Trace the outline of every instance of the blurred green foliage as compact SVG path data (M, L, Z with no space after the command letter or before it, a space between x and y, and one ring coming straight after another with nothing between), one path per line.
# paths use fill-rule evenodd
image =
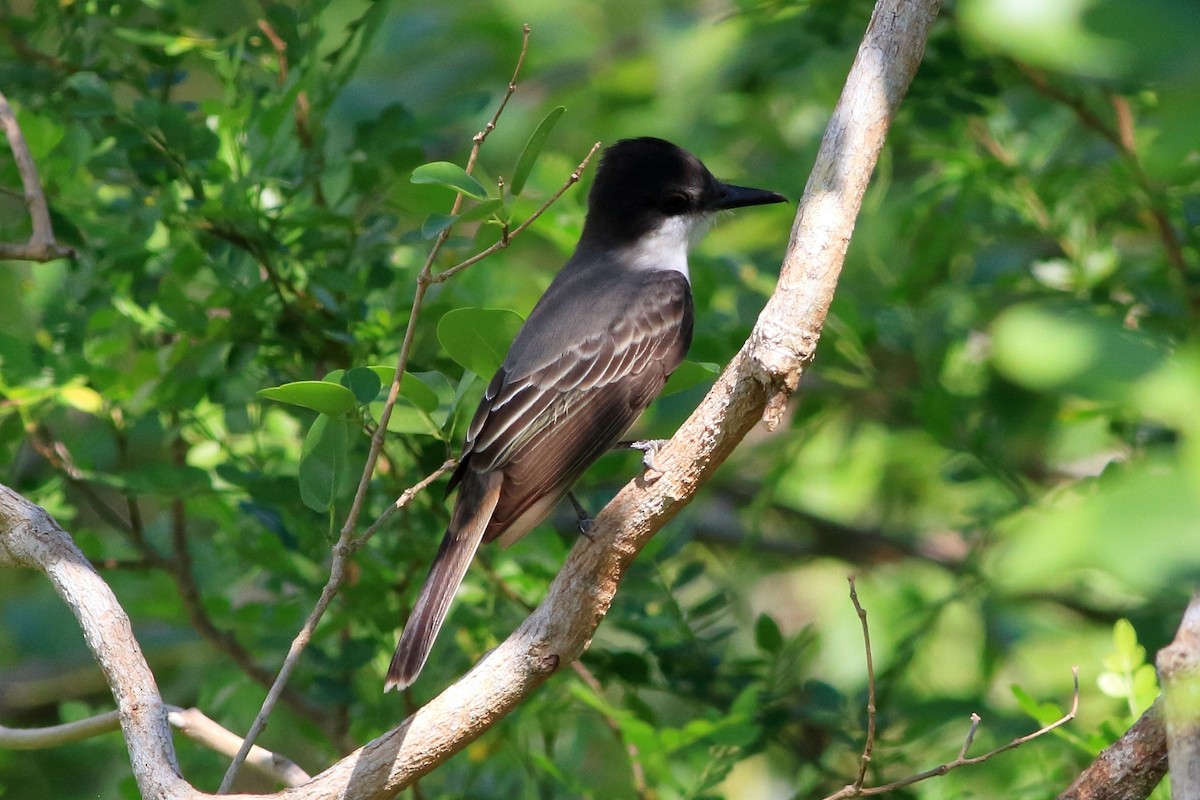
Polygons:
M973 710L984 716L974 753L1023 733L1069 704L1072 665L1081 667L1081 716L1065 730L983 765L905 789L907 796L1045 797L1061 788L1154 694L1144 655L1166 643L1200 574L1200 206L1198 9L1187 0L1038 4L964 0L944 10L868 194L818 356L781 431L754 434L706 490L639 558L583 662L600 687L567 670L478 742L422 782L425 797L626 797L642 782L655 797L822 797L855 775L865 723L865 661L844 574L856 571L875 646L880 732L868 780L882 783L955 757ZM99 566L131 615L169 703L198 706L236 732L248 728L270 678L326 579L330 544L345 512L399 347L418 270L449 218L455 185L471 194L439 269L488 247L555 193L595 140L661 135L699 154L718 175L797 197L871 9L868 2L487 2L46 3L0 2L0 88L12 102L43 179L59 237L80 251L76 262L0 264L0 462L4 481L53 512ZM582 222L587 177L505 250L430 290L421 316L403 395L367 502L369 519L455 451L497 352L571 249ZM262 741L314 770L402 719L409 705L379 691L388 656L447 518L439 483L361 550ZM692 259L698 318L690 377L648 412L637 433L666 436L690 411L713 376L700 363L724 363L742 343L768 294L787 238L788 209L774 206L725 218ZM112 705L69 616L40 576L8 571L0 582L0 718L10 725L48 725ZM412 700L429 698L503 638L539 598L574 540L570 511L507 552L485 549ZM0 754L0 789L21 798L136 797L122 743L115 735L50 751ZM471 141L503 96L527 21L534 33L519 86L469 178L461 173ZM29 229L12 160L0 155L0 241L23 241ZM602 459L579 489L594 510L637 470L636 454ZM202 789L216 787L223 760L180 739L183 772Z

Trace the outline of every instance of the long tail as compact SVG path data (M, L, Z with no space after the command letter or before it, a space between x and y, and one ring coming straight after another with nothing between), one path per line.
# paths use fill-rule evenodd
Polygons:
M462 483L450 523L420 595L402 633L388 671L384 691L406 688L416 680L427 659L436 637L446 618L452 600L479 545L499 498L502 475L497 472L480 475L469 475Z

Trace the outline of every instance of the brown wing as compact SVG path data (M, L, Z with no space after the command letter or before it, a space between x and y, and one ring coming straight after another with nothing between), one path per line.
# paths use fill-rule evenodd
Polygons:
M692 331L692 303L686 278L672 271L637 275L639 285L620 315L599 332L576 342L566 342L558 359L525 370L521 364L508 365L494 377L470 426L464 456L455 477L461 477L466 469L481 472L501 471L504 476L501 494L484 537L486 542L508 533L504 540L509 543L537 524L594 460L611 448L654 398L687 351Z

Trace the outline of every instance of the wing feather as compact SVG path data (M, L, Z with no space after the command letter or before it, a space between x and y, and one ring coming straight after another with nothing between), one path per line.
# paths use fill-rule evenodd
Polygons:
M508 532L505 541L516 540L524 531L507 530L518 520L526 531L541 519L521 518L536 504L548 511L547 497L560 498L592 462L611 447L643 411L684 356L691 339L692 305L687 280L675 272L655 272L636 276L629 303L620 304L621 313L599 332L564 344L557 358L538 364L509 363L495 376L470 427L467 444L457 475L468 469L481 472L503 471L501 495L484 539L489 541Z

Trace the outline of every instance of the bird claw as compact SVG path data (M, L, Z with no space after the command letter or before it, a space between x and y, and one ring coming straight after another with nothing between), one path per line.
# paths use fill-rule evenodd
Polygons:
M643 472L642 479L649 483L657 481L664 472L655 465L654 458L657 453L669 440L663 439L653 439L651 440L641 440L625 442L621 442L619 446L643 452L642 460Z
M590 534L594 521L587 513L578 499L573 492L568 492L568 497L576 513L579 533L590 541L594 541L594 537Z
M590 532L594 524L594 520L588 517L581 517L578 521L578 526L579 534L590 541L594 541L594 538Z

